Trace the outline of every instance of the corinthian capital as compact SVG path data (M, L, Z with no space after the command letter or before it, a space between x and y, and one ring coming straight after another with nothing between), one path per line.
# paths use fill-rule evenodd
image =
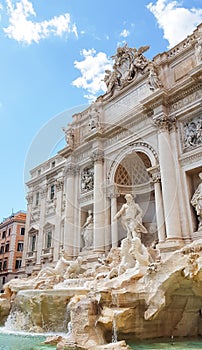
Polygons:
M159 131L169 131L176 130L176 118L174 117L170 117L164 114L163 114L159 116L155 118L155 117L153 118L154 124L158 127Z
M147 171L151 177L151 182L154 183L160 183L161 181L161 175L159 165L156 166L152 167L151 167L147 169Z
M75 176L76 174L76 166L73 164L68 164L66 168L65 169L65 174L68 176Z
M63 179L58 179L56 182L56 187L57 191L61 191L63 189L64 181Z
M27 202L29 205L33 203L33 194L32 193L28 193L26 197Z
M103 162L104 160L104 152L101 150L98 149L94 151L93 152L91 157L94 162Z

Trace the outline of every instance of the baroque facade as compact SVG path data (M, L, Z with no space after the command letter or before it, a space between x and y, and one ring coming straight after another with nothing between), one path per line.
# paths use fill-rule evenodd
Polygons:
M101 96L88 108L80 113L73 115L71 125L64 129L67 146L51 159L31 170L31 178L28 184L28 207L26 227L25 253L23 259L22 268L28 273L40 268L43 264L57 261L63 248L71 260L80 255L87 258L107 253L111 247L116 247L126 235L120 221L113 219L124 203L126 194L131 194L142 211L142 221L146 231L141 238L146 247L156 241L161 252L165 254L201 237L202 233L195 208L191 201L194 193L201 180L199 175L202 171L202 23L192 34L169 51L157 55L151 61L143 55L150 47L130 48L126 45L118 48L114 57L113 71L106 71L105 80L107 92Z

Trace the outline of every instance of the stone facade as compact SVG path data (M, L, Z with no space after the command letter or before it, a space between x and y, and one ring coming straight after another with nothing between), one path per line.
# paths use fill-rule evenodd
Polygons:
M107 86L107 92L101 96L87 109L80 113L73 115L71 126L64 128L67 144L55 157L40 165L31 171L31 178L28 184L28 208L26 228L25 250L22 267L29 275L34 269L39 269L43 264L57 261L63 248L71 260L79 255L89 258L107 253L111 247L116 247L126 234L119 220L114 222L113 218L124 202L124 196L128 193L132 194L143 211L143 223L148 232L142 236L143 243L148 246L157 239L159 249L166 254L192 241L202 237L202 231L198 229L198 220L196 212L191 203L191 199L200 182L198 174L202 172L202 70L201 43L202 23L190 36L169 51L156 55L151 62L144 55L149 47L145 46L138 49L125 46L117 49L117 53L113 56L114 62L113 71L106 71L105 81ZM82 237L82 228L88 216L90 210L93 216L93 243L88 250L83 249L85 244Z

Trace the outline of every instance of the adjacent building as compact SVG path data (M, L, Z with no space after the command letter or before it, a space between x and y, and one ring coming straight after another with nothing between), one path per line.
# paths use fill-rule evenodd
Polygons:
M19 276L22 262L22 257L24 245L25 229L26 217L26 213L23 211L19 211L4 219L0 224L0 290L2 290L2 285L11 279Z
M124 195L131 193L143 211L143 223L148 232L141 237L144 245L150 245L154 240L158 240L158 246L163 254L174 250L202 236L202 232L198 228L198 220L195 210L190 202L194 192L200 181L199 174L202 170L202 23L193 33L169 51L158 54L151 60L146 58L145 53L150 47L130 48L126 45L118 48L114 58L113 71L106 71L105 82L108 90L83 112L73 115L71 124L65 130L67 146L54 157L39 165L31 171L31 177L27 184L28 188L28 207L26 227L25 252L23 256L22 269L28 273L40 268L45 263L56 262L63 248L71 259L81 255L88 260L92 256L107 254L111 247L117 247L126 233L119 221L112 219L125 201ZM91 236L87 244L84 239L84 228L89 217L92 217L89 233Z

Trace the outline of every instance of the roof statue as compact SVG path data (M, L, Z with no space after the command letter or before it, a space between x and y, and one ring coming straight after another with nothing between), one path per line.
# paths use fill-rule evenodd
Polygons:
M74 147L75 140L74 139L74 129L73 129L71 124L69 124L67 128L65 127L62 128L62 129L65 133L65 139L70 148L73 149Z
M156 67L154 68L153 62L148 60L143 54L145 52L151 47L149 46L142 46L138 49L134 48L129 48L127 44L122 47L118 47L115 55L110 57L114 60L113 71L107 70L106 69L105 74L104 81L107 87L107 93L102 97L104 101L113 95L115 90L119 90L127 86L130 82L134 81L139 74L143 74L152 70L151 74L153 79L154 72L156 76L155 80L155 84L150 83L150 88L154 89L162 86L158 80L157 74Z

